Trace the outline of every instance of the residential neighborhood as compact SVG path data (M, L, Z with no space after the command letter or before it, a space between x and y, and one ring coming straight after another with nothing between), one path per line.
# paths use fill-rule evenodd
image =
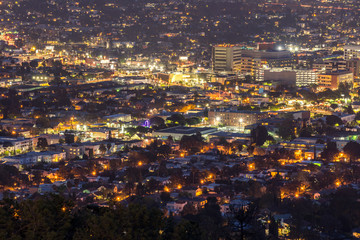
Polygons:
M64 0L2 0L0 7L0 239L298 239L360 239L360 94L360 10L356 0L337 1L247 0L166 1Z

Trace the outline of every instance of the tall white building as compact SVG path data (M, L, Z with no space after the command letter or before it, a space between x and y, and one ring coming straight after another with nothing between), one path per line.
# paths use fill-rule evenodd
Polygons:
M212 58L212 63L214 72L215 71L227 71L231 72L238 71L240 71L242 50L243 46L239 45L224 44L220 45L217 45L213 47Z

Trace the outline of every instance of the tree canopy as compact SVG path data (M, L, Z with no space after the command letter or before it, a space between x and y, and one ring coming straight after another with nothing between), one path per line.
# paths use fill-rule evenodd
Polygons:
M268 137L268 132L265 126L259 125L256 128L251 131L251 135L253 143L254 143L258 146L262 146L264 144Z

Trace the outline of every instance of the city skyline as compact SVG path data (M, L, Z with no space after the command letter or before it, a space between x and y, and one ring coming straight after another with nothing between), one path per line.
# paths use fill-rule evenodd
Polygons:
M288 239L360 239L360 8L357 0L180 0L1 0L0 8L0 239L147 239L173 240Z

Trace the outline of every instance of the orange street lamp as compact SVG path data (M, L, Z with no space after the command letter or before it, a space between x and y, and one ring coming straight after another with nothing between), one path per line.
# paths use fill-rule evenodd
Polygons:
M253 163L251 164L249 164L249 170L251 171L255 169L255 164Z
M338 188L341 184L340 180L337 180L335 183L335 184Z

